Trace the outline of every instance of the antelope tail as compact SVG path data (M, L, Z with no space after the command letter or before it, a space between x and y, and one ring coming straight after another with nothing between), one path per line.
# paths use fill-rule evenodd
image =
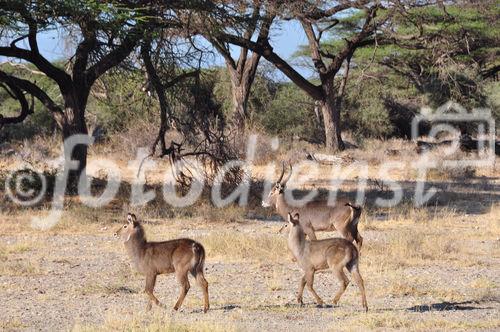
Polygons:
M198 274L199 273L203 273L204 266L205 260L205 251L202 245L196 242L194 242L192 246L192 249L194 254L194 258L193 265L190 272L195 278Z

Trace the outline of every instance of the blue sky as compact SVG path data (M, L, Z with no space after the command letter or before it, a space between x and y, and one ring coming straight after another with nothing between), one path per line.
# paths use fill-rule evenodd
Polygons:
M290 22L282 24L275 24L271 32L271 43L278 54L285 59L289 60L300 45L305 45L307 42L306 37L298 23ZM63 58L67 58L72 51L65 44L63 36L60 35L58 31L51 31L39 35L38 40L41 53L51 61ZM310 69L298 66L294 66L300 73L306 77L310 77L313 73ZM218 56L214 61L216 65L225 65L222 57ZM276 73L279 80L288 80L278 70ZM20 42L19 46L27 47L27 45ZM4 60L0 56L0 62ZM240 53L235 53L235 57ZM238 51L237 47L233 49Z

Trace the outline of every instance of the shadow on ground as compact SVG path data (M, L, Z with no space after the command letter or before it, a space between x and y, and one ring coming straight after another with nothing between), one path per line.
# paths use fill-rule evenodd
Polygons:
M455 181L428 181L423 184L423 194L426 196L430 189L434 188L435 192L423 206L440 207L446 206L454 210L459 213L474 214L481 214L488 213L494 204L500 203L500 185L495 183L500 178L484 177L478 177L467 180ZM365 208L376 208L375 202L378 198L385 199L389 199L394 196L394 192L387 188L381 189L376 185L368 184L365 190ZM416 181L398 181L397 183L401 186L402 192L402 198L401 203L414 203L419 183ZM346 190L340 189L338 192L338 197L348 197L354 201L358 193L357 188L359 182L351 180L345 180L342 187L355 188L351 190ZM328 194L328 190L322 187L326 184L321 181L314 181L309 183L320 191L320 197L326 198ZM294 196L300 197L306 194L306 191L296 190Z
M423 194L427 195L430 189L434 188L435 192L424 205L428 207L447 207L463 214L484 214L490 211L492 205L500 203L500 186L498 177L472 177L467 179L443 181L427 181L423 186ZM144 185L144 192L152 191L156 194L155 199L147 203L143 208L149 211L155 211L156 217L171 218L182 216L187 218L199 215L207 215L207 209L196 210L201 206L205 205L217 210L212 203L211 188L205 187L201 196L194 205L183 208L175 208L163 199L163 184ZM264 209L261 205L263 195L268 195L263 192L266 186L263 181L251 181L248 205L244 209L245 218L257 219L269 221L278 221L282 218L275 216L273 209ZM375 210L374 217L379 220L384 220L386 216L384 211L377 207L375 203L377 199L390 199L395 195L388 186L368 181L364 194L365 200L363 205L368 211ZM130 204L132 188L132 184L124 181L119 187L118 193L114 199L104 207L107 211L119 213ZM402 191L402 198L399 204L413 205L420 183L416 181L398 181ZM358 180L345 180L342 184L342 188L338 190L337 197L346 197L355 202L358 192ZM327 199L331 187L327 179L311 181L307 183L319 192L316 199ZM23 207L17 204L4 192L0 192L0 203L5 210L14 212ZM106 188L107 181L100 179L93 179L91 189L93 196L100 196ZM30 208L35 210L50 208L52 199L52 187L39 203ZM298 199L308 194L310 190L294 190L290 187L286 189L293 190L293 196ZM66 196L65 206L80 202L75 196ZM234 190L235 185L224 188L222 198L226 197ZM0 172L0 187L5 185L6 175ZM33 188L34 196L38 194L37 188Z
M444 302L430 304L418 305L408 308L407 307L407 311L417 312L440 311L465 311L474 310L489 309L493 309L490 307L485 307L471 306L479 303L475 301L453 302L448 302L446 301Z

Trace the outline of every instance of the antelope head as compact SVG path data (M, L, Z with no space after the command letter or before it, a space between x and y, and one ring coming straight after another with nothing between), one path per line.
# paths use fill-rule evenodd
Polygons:
M300 225L299 218L300 218L299 213L291 214L293 213L289 212L287 218L287 222L285 222L278 232L279 234L283 232L283 230L287 228L288 227L290 227L290 229L293 229L293 227L296 227Z
M122 226L114 233L114 237L119 238L125 243L126 242L130 240L131 236L137 232L139 228L139 221L138 223L137 218L134 214L128 213L127 218L127 222Z
M290 163L289 165L289 169L290 167L289 173L286 179L282 181L285 171L285 164L283 161L282 166L282 172L269 194L262 202L262 206L265 207L275 206L276 204L277 198L281 195L283 195L286 185L292 174L292 167Z

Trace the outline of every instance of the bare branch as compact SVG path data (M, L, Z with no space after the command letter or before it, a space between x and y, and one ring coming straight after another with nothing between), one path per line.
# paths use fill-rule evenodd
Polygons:
M316 35L312 25L310 22L303 19L300 19L303 28L308 40L309 47L311 54L311 58L316 69L321 76L327 74L327 68L325 64L322 59L320 51L320 44L319 39Z
M252 16L245 32L243 38L247 39L251 39L256 29L260 11L260 4L256 1L254 1L254 9L252 13ZM248 54L248 49L244 48L241 48L236 70L240 79L245 67Z
M0 72L0 81L5 84L0 84L1 87L5 89L10 96L15 99L19 102L21 108L18 116L6 117L0 114L0 128L7 124L11 124L20 123L24 121L27 117L29 115L33 113L33 107L34 106L30 107L21 89L16 86L9 77Z
M227 41L232 44L247 48L260 55L273 64L291 80L305 91L314 99L322 99L322 93L321 88L313 84L306 79L284 60L274 52L272 47L267 40L263 40L256 42L249 40L247 40L241 37L225 33L220 33L220 38Z
M8 61L1 63L0 66L7 64L13 67L21 68L22 69L27 71L31 74L36 75L41 75L46 76L45 73L44 73L40 71L34 70L30 68L23 63L16 63L9 61Z
M28 37L27 33L26 35L23 35L15 39L10 43L10 47L12 48L16 48L17 47L16 44L20 41L27 38Z
M362 8L371 1L367 0L360 0L353 2L349 1L345 1L328 9L324 10L318 7L314 7L311 11L304 13L303 16L305 18L317 20L320 19L330 17L342 11L352 8Z
M9 87L15 86L16 88L24 91L30 94L36 98L46 107L57 116L65 116L61 108L42 90L35 84L27 80L15 77L8 74L0 70L0 82L5 82L3 83L9 84Z
M233 70L236 70L237 66L234 60L231 56L229 49L226 46L223 41L215 37L211 36L207 36L209 40L212 44L223 57L226 63L227 67Z
M90 87L94 81L110 69L117 65L127 58L142 37L141 30L140 26L134 26L123 39L121 44L117 47L107 54L95 64L87 70L86 81L85 83Z

